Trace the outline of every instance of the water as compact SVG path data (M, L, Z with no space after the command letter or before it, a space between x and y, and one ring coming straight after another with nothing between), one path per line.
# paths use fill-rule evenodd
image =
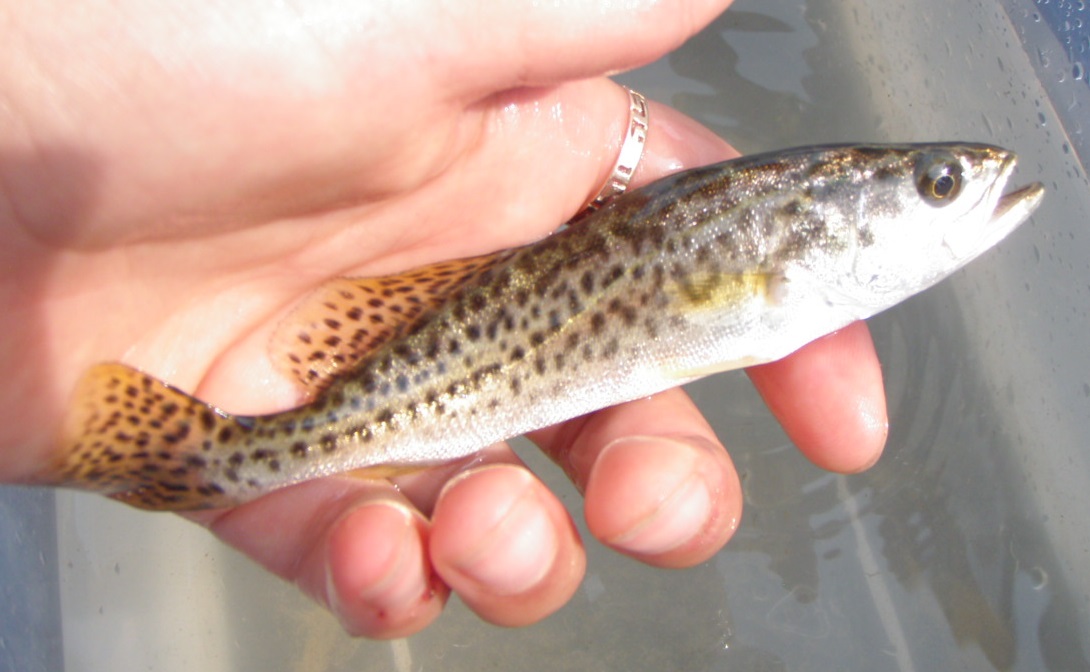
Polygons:
M47 555L21 572L55 578L60 597L38 588L45 610L60 605L56 629L43 628L39 651L49 656L61 631L66 669L389 671L508 669L535 670L1090 670L1090 363L1085 342L1090 329L1090 192L1086 178L1090 14L1083 3L1060 0L897 3L743 0L678 52L622 79L647 95L688 111L745 152L832 141L980 140L1012 147L1022 156L1018 183L1042 180L1050 191L1037 215L998 249L939 287L872 321L887 379L892 427L887 454L868 474L842 478L811 467L795 452L741 375L724 375L692 386L692 392L728 445L743 476L747 505L743 525L728 548L703 566L681 572L649 569L589 542L589 574L570 606L539 625L515 631L485 626L455 600L437 624L418 636L388 644L343 637L332 617L194 527L172 517L144 515L86 496L64 493L56 497L57 546L40 542ZM581 520L580 500L558 471L526 449L524 453ZM12 634L6 623L0 641L0 669ZM49 505L25 503L23 492L4 492L40 514Z

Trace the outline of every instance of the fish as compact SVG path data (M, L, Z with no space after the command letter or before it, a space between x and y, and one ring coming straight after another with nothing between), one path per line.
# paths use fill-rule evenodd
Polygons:
M1034 212L1045 194L1039 182L1003 193L1017 161L1013 152L987 144L945 143L803 147L744 157L673 174L617 197L535 243L468 259L447 261L380 278L335 278L316 288L277 328L269 345L270 358L305 391L305 402L293 409L264 415L231 414L137 369L113 361L92 366L77 384L60 429L56 457L41 473L37 483L90 490L147 510L187 510L233 506L288 485L349 471L378 476L458 460L500 441L720 372L780 359L825 334L880 312L930 287L995 245Z

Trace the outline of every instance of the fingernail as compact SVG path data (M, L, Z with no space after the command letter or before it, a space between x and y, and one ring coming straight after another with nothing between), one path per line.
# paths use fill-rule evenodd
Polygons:
M431 590L421 566L422 548L415 526L414 514L408 510L386 504L363 505L348 514L348 518L363 517L367 522L359 522L382 535L388 542L388 554L386 558L371 557L371 566L385 568L375 578L369 577L364 586L357 590L357 597L375 609L403 609L408 605L412 605ZM353 525L347 518L341 525Z
M625 451L627 459L632 459L631 451L654 453L653 461L664 452L671 453L673 463L679 467L662 471L654 485L660 495L656 498L657 504L637 517L625 531L602 540L611 545L639 554L657 555L673 550L688 542L701 533L712 514L712 497L707 481L699 471L692 444L665 437L624 437L606 446L599 457L598 465L608 460L610 452ZM678 459L678 455L694 455L691 459L684 461Z
M496 506L497 511L502 511L495 525L483 531L479 539L466 542L470 550L452 563L456 570L495 594L514 595L528 591L539 583L550 570L558 551L558 540L553 524L535 493L527 474L524 488L510 490L508 503Z

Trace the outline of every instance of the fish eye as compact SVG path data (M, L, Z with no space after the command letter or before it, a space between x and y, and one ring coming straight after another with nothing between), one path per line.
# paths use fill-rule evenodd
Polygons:
M954 200L960 192L962 184L962 171L960 163L951 157L936 158L932 157L927 160L923 161L917 169L917 190L921 197L931 205L940 207Z

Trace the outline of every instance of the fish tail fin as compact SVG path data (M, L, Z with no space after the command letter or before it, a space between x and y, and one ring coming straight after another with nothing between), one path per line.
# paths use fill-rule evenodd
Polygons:
M231 416L151 376L121 364L107 363L90 368L78 383L62 427L56 461L35 481L40 484L63 486L99 492L136 507L151 510L180 510L221 507L237 503L237 499L214 476L229 469L210 468L222 464L223 440L253 426L250 417Z

